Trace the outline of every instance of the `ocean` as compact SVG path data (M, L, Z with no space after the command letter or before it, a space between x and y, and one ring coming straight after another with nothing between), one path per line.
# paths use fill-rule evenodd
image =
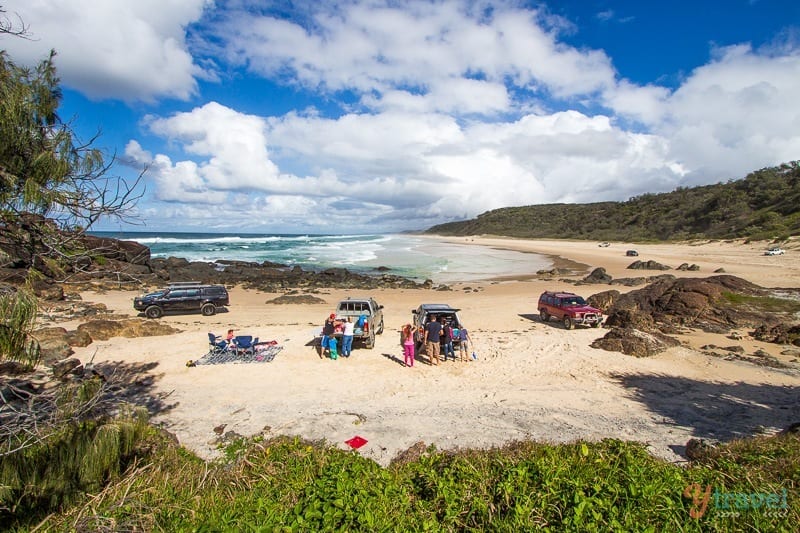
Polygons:
M276 234L134 232L91 232L95 235L134 241L150 248L152 258L178 257L193 261L236 260L254 262L269 261L293 266L298 265L305 270L316 271L337 267L364 274L378 274L378 267L389 267L388 273L422 281L430 279L437 283L464 282L535 273L539 270L552 268L552 262L544 255L501 250L467 244L447 243L428 238L401 234L340 235Z

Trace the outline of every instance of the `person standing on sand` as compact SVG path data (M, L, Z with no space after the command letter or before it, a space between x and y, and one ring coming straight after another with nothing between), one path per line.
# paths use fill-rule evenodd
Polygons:
M455 361L455 354L453 344L452 334L452 330L450 324L443 319L441 338L441 347L444 357L445 363L447 360L449 354L451 356L453 361Z
M348 316L343 324L343 331L341 351L341 355L344 357L349 357L351 353L352 345L353 341L355 324L354 324L349 316Z
M471 343L471 340L469 336L468 331L463 325L459 330L458 335L459 341L459 348L460 360L463 362L469 361L469 343Z
M440 341L442 330L442 325L437 320L436 315L431 315L431 321L425 326L425 340L426 352L429 358L429 364L438 366L439 362Z
M333 337L335 329L335 313L331 313L329 317L325 321L322 331L321 346L321 355L325 355L325 351L329 349L329 342Z
M413 367L415 358L415 350L414 329L410 324L406 324L403 328L401 334L401 341L404 352L404 363L406 367Z

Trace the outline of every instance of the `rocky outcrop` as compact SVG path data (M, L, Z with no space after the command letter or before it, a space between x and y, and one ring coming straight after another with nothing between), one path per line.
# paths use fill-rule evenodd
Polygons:
M135 338L149 336L170 335L181 331L166 324L159 321L140 319L129 319L117 320L99 319L89 321L78 326L77 331L86 333L94 340L107 340L113 337L120 337Z
M619 297L621 293L616 290L608 290L592 295L587 298L587 303L591 306L599 309L606 313L612 307L614 303Z
M612 276L606 273L606 269L599 267L594 269L591 273L582 280L585 283L609 284L612 280Z
M630 264L627 268L637 270L671 270L671 267L662 264L652 260L645 261L637 260Z
M669 348L681 344L675 339L657 332L646 332L631 328L614 327L603 337L594 341L590 346L609 351L616 351L636 357L648 357L660 353Z
M690 278L661 280L644 288L632 291L619 297L610 311L606 324L625 326L634 314L649 315L654 323L659 325L658 330L672 330L677 326L686 326L695 327L712 332L726 332L732 328L749 326L755 327L771 319L763 310L753 310L745 306L737 305L723 295L727 293L751 296L767 295L767 290L743 279L727 275L704 278Z
M800 347L800 325L790 326L784 323L780 323L770 326L764 324L760 325L753 331L749 334L755 339L761 341L780 344L793 344Z

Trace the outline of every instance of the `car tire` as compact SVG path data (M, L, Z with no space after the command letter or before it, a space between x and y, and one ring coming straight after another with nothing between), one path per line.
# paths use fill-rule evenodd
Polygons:
M159 318L163 315L163 311L158 305L154 305L146 308L145 312L145 316L148 318L155 319Z
M377 331L376 334L382 334L384 330L384 323L382 319L381 322Z
M550 320L550 316L545 310L541 310L540 313L540 318L542 322L547 322Z
M601 326L601 322L599 321L598 321L592 324L593 329L594 328L599 328Z
M215 314L216 312L216 307L214 304L210 303L206 303L201 307L201 311L202 315L207 316L211 316Z
M574 329L574 323L573 319L567 316L563 317L563 322L565 329L570 330Z
M365 348L369 349L373 349L375 345L375 335L374 331L370 331L370 332L364 343Z

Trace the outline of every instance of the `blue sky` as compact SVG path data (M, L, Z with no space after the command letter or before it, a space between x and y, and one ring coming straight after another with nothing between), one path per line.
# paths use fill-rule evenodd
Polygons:
M8 18L26 22L30 39L0 36L0 45L17 63L33 65L54 49L65 98L60 112L86 139L101 131L97 145L119 157L113 173L131 179L144 167L144 194L133 214L136 226L106 220L94 229L157 231L222 231L300 233L394 232L468 218L498 207L547 203L625 200L636 195L741 178L753 170L800 158L800 2L784 0L683 1L657 2L598 0L546 2L445 0L392 1L108 0L0 0Z

